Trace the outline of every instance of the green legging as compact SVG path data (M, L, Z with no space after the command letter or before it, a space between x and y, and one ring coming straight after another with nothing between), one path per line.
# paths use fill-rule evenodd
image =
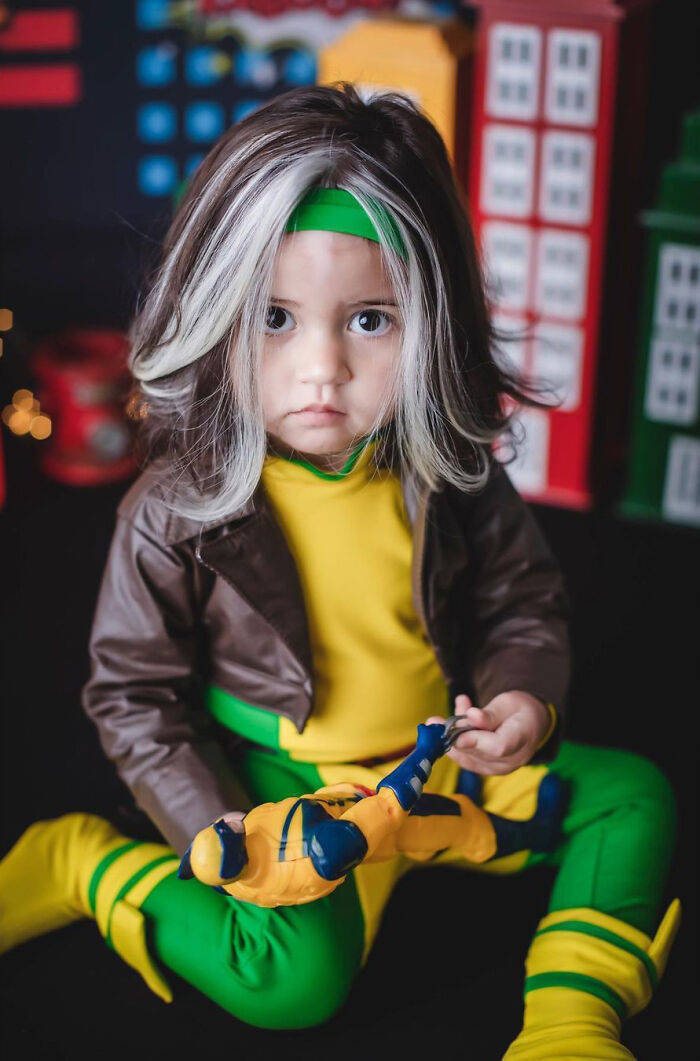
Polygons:
M266 909L236 900L194 880L182 881L170 874L155 888L141 906L148 923L151 944L159 960L236 1017L255 1026L272 1029L303 1028L321 1023L340 1009L363 962L363 913L353 872L330 896L305 905ZM649 934L653 934L674 844L675 802L668 780L651 761L627 752L564 741L550 768L570 785L570 797L560 845L550 853L530 854L524 867L543 863L558 868L549 911L586 907L617 917ZM254 804L312 792L323 784L315 765L288 760L273 752L250 749L237 767Z

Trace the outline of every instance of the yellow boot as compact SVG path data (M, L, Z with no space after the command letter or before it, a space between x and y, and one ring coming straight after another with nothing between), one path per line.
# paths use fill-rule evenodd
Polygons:
M504 1055L503 1061L572 1061L576 1059L603 1061L629 1061L633 1056L619 1041L622 1020L642 1010L648 1003L665 967L669 951L680 923L680 902L676 899L670 905L653 940L637 929L616 918L588 908L558 911L547 916L540 922L526 959L525 1010L523 1030Z
M179 860L174 851L166 845L129 840L104 819L91 814L73 813L56 819L38 822L30 826L0 862L0 954L34 937L86 917L93 917L109 945L129 964L138 971L151 989L167 1002L173 995L147 950L144 918L138 906L164 877L176 872Z

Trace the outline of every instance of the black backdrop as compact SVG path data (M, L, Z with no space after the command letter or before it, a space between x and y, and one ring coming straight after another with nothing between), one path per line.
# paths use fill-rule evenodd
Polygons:
M282 1050L291 1058L376 1056L382 1050L439 1051L443 1058L494 1061L517 1031L523 956L534 925L547 906L548 870L520 878L488 881L436 868L403 880L392 897L375 950L344 1011L323 1029L299 1033L263 1033L234 1021L182 982L176 983L176 1005L165 1007L105 945L91 922L78 924L27 944L0 960L2 1039L8 1057L51 1058L194 1056L231 1049L254 1059ZM569 737L628 748L651 757L668 773L676 788L680 812L680 841L666 897L682 896L686 920L653 1006L628 1025L626 1042L642 1060L661 1058L692 1033L688 988L695 987L695 809L698 594L698 537L686 529L624 522L609 510L585 515L541 507L534 511L563 566L573 604L574 676L571 689ZM116 817L126 830L133 820L129 794L116 779L79 707L80 689L87 676L87 637L117 503L127 484L78 491L47 482L36 468L37 447L4 433L10 502L0 517L2 632L2 852L29 822L80 808ZM83 73L92 86L90 113L2 115L3 143L13 145L2 166L2 304L14 307L19 325L0 363L2 404L26 381L21 340L77 321L125 326L142 272L167 218L165 209L134 199L124 167L114 165L132 113L123 67L130 50L131 4L81 5ZM644 185L646 203L652 203L661 166L676 151L681 115L698 101L694 69L697 41L690 5L664 0L656 9Z

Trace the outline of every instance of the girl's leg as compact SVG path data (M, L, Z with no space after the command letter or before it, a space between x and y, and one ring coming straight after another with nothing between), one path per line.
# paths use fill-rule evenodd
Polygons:
M149 895L142 908L148 920L153 947L162 962L238 1018L260 1027L281 1029L306 1027L323 1022L341 1008L362 961L363 919L353 875L349 875L345 882L323 899L297 906L262 908L219 893L195 880L183 881L171 876ZM254 749L236 761L237 772L253 803L275 802L290 796L312 792L324 784L314 764L294 762L277 753Z
M593 908L617 918L646 934L654 932L675 842L676 820L675 799L669 782L657 766L647 759L629 752L565 741L550 768L568 783L570 792L569 806L563 825L563 841L551 855L532 858L529 865L541 860L559 869L550 900L549 912L579 907Z
M524 1029L505 1055L509 1061L532 1059L602 1058L619 1059L632 1057L619 1042L620 1021L645 1007L664 968L679 919L678 903L673 903L652 940L673 848L675 831L675 801L668 781L653 763L632 753L565 742L550 768L569 784L570 801L563 825L563 839L553 853L530 853L525 864L545 863L559 868L547 915L539 925L528 954L526 968Z
M329 896L309 904L267 909L232 899L196 881L183 882L171 874L152 892L141 908L147 919L151 944L160 961L239 1019L265 1029L288 1029L309 1027L327 1020L343 1005L360 965L362 945L362 919L352 876Z
M177 879L178 856L166 845L131 841L96 816L77 814L31 826L0 865L0 950L80 917L93 916L108 943L141 974L150 987L166 1001L172 998L166 969L179 974L235 1016L254 1025L269 1028L297 1028L316 1024L330 1017L344 1001L363 958L364 920L353 874L329 896L314 903L268 910L237 901L197 882ZM311 791L325 783L312 764L294 763L272 753L250 752L237 765L254 802L265 802Z

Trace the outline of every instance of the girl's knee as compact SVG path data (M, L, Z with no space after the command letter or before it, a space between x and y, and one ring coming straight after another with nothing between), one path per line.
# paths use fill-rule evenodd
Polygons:
M346 921L332 903L322 900L316 903L301 906L277 908L267 922L264 946L241 964L234 962L231 967L230 1002L226 1007L233 1014L248 1023L269 1029L286 1030L309 1028L325 1023L341 1009L349 994L360 963L362 938L356 939L354 933L348 934ZM245 981L245 991L239 990Z
M307 932L298 935L294 929L286 935L287 946L281 948L277 973L284 1004L280 1017L285 1023L277 1026L291 1028L307 1028L322 1024L332 1018L343 1006L349 994L359 966L359 954L355 945L344 936L343 927L335 917L327 915L325 911L318 911L313 926L307 926Z

